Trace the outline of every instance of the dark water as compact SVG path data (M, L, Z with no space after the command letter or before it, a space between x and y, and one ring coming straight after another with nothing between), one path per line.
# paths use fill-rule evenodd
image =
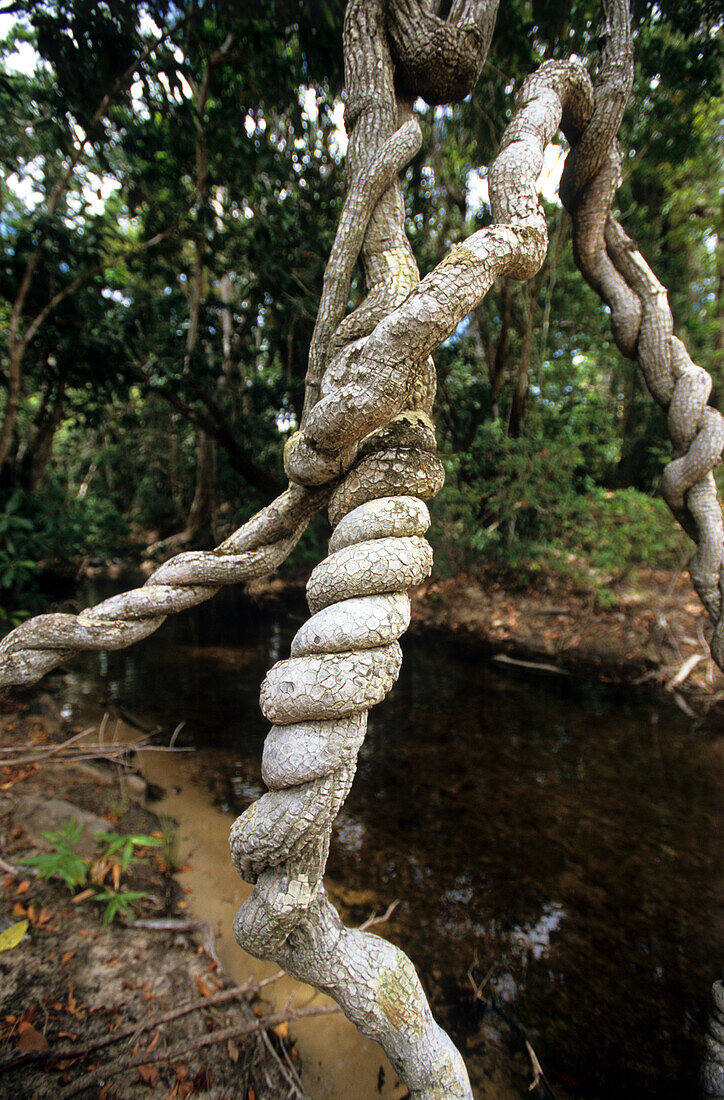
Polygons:
M474 1078L485 1073L489 1016L472 995L469 971L492 992L507 1015L524 1026L556 1089L580 1098L693 1098L711 985L724 959L721 913L722 739L705 726L697 728L677 710L624 702L594 685L504 675L471 655L435 641L407 637L402 675L385 703L372 712L355 785L338 822L329 868L331 891L346 919L356 924L397 897L402 900L384 934L404 947L418 966L438 1017L464 1052ZM262 608L229 591L203 607L170 621L154 636L127 652L86 656L75 661L68 685L69 708L85 693L171 728L185 720L182 740L216 750L218 765L207 777L210 796L239 811L261 792L259 762L266 726L257 708L258 685L268 665L288 653L289 640L304 616L304 609ZM83 593L88 603L100 598L99 591Z

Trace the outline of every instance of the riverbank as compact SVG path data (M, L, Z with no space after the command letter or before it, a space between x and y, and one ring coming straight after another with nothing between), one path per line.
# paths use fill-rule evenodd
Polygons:
M18 944L0 951L0 1096L50 1098L93 1095L105 1098L141 1096L156 1100L202 1095L209 1099L300 1096L294 1063L299 1057L287 1040L288 1021L269 1013L257 996L269 988L249 974L237 984L219 963L211 923L193 918L187 888L178 883L177 842L173 824L148 805L152 789L136 770L123 765L138 755L110 744L98 760L78 759L84 739L62 721L53 693L36 691L0 701L0 932L23 934ZM51 879L43 876L37 860L56 860L57 872Z
M712 660L705 637L710 623L687 574L641 568L633 575L606 586L604 607L600 589L582 590L551 574L533 588L518 590L494 574L460 574L447 578L433 577L413 591L411 631L423 635L434 635L478 651L485 657L535 672L579 676L668 698L692 717L701 717L724 700L724 675ZM285 592L301 592L307 578L278 576L251 583L248 590L257 599L284 598Z

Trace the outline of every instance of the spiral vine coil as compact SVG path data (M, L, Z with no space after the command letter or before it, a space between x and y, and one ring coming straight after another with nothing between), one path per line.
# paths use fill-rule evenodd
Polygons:
M397 1048L426 1049L427 1069L412 1095L429 1097L470 1097L467 1075L457 1051L434 1021L412 964L399 950L375 936L344 928L327 898L322 881L333 823L352 784L358 752L366 734L368 709L386 696L398 677L402 655L397 640L410 622L409 588L421 582L431 571L432 551L424 536L431 520L423 499L432 496L442 485L442 466L432 453L419 447L421 439L434 448L434 431L428 416L420 411L401 414L363 446L358 463L339 486L329 507L334 524L329 555L313 570L306 589L311 616L293 638L290 657L274 665L261 685L260 704L265 717L274 723L263 748L262 775L269 790L236 820L229 835L232 859L241 876L255 887L234 921L237 942L252 955L275 959L293 975L330 992L364 1032L382 1040L390 1027L389 1012L396 1012ZM401 495L390 496L389 469L396 469ZM315 951L299 950L300 940L315 938ZM356 969L354 984L341 979L352 963ZM399 1069L409 1077L409 1064L400 1059Z

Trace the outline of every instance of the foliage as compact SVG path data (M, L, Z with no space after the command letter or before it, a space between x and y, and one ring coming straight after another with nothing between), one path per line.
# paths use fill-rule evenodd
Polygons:
M103 926L107 926L118 913L128 918L132 915L135 903L146 896L143 892L120 889L120 877L139 857L135 850L162 846L162 839L153 836L98 833L94 837L98 851L95 859L84 858L75 852L83 830L83 823L67 820L57 831L49 831L42 834L50 845L50 851L26 858L20 861L24 865L35 869L41 879L60 878L73 893L79 887L88 886L92 894L92 901L104 903ZM104 884L107 875L112 877L114 890Z
M20 0L11 7L19 22L0 46L0 209L0 322L5 331L27 263L39 250L21 320L22 331L59 291L75 286L44 318L24 357L21 401L9 456L0 469L0 630L38 606L40 570L74 570L84 560L130 554L183 528L199 487L198 447L204 434L213 440L209 514L195 544L218 542L281 488L281 446L299 418L306 361L322 279L344 189L340 112L342 0L277 0L267 5L168 5L162 0L92 6L77 0ZM607 550L586 534L601 522L624 570L638 561L673 561L680 543L666 533L663 511L649 502L668 456L663 416L612 344L608 314L574 269L566 217L548 193L551 252L538 278L528 285L501 282L437 355L439 383L436 417L450 478L435 512L448 529L437 541L447 567L493 562L521 576L561 564L571 546L605 572ZM710 0L663 4L634 0L636 84L620 137L626 154L619 215L669 289L678 331L723 387L721 246L724 230L720 41ZM419 109L425 143L406 173L409 234L423 274L461 237L491 220L483 185L522 78L548 56L595 55L598 6L589 0L558 4L512 0L498 21L489 60L476 93L459 105ZM318 518L305 535L292 564L310 564L323 550L327 526ZM54 213L48 206L81 130L90 135ZM29 74L14 67L13 52L20 43L34 48L42 62ZM0 420L9 350L0 344ZM527 405L514 410L514 393L522 377ZM120 80L134 57L138 60L131 83ZM363 292L357 273L351 301Z
M505 436L499 424L481 425L467 455L446 455L447 483L438 500L433 503L433 536L437 568L447 572L476 568L485 563L522 588L551 572L565 576L575 584L600 590L612 581L621 579L637 566L655 564L662 568L678 568L687 552L688 541L672 523L668 510L661 500L631 488L613 491L595 483L588 472L584 447L567 433L557 439L531 433L517 440Z

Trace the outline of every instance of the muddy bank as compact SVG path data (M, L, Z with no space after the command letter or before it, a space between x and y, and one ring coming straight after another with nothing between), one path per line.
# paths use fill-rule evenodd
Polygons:
M264 1012L248 979L245 994L219 964L211 929L190 920L189 894L172 873L175 843L169 824L145 804L149 788L139 776L91 762L55 764L29 759L38 748L49 750L72 734L59 717L54 698L44 692L0 702L0 876L0 929L28 925L18 945L0 952L0 1097L102 1096L107 1099L140 1096L154 1100L202 1095L212 1100L235 1097L284 1097L295 1095L294 1062L299 1056L286 1041L288 1023L276 1022L277 1034L260 1034L258 1017ZM41 834L60 829L69 820L82 832L72 847L82 859L93 860L88 883L104 884L96 890L68 890L57 878L42 879L22 859L57 850ZM108 858L104 867L97 834L148 837L150 845L135 845L133 863L121 870L118 859ZM135 894L127 919L101 923L108 901L101 895ZM20 763L7 765L13 745L27 751L12 754Z

